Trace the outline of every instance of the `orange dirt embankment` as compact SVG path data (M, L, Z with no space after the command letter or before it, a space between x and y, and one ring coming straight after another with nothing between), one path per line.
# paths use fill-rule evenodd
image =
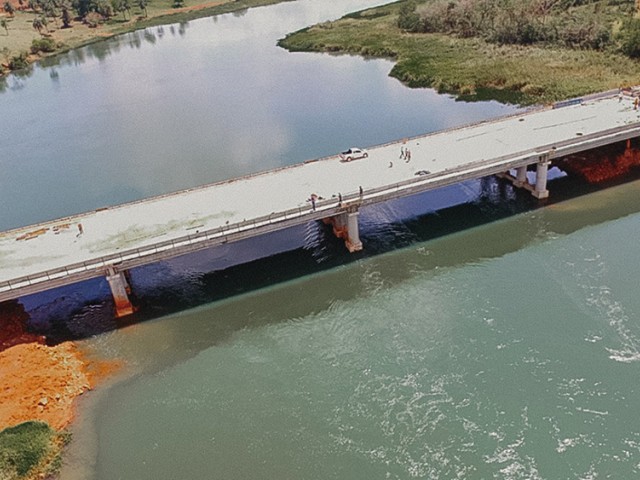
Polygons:
M53 346L44 346L44 338L24 332L24 323L27 315L17 302L7 302L0 305L0 430L30 420L46 421L53 429L60 430L68 426L74 416L74 399L93 387L99 376L107 374L117 366L89 362L73 342L66 342Z
M628 174L634 170L640 168L640 146L637 145L637 141L631 141L623 142L602 147L592 150L573 155L561 160L561 168L565 170L569 173L575 174L585 179L590 183L595 184L611 180Z

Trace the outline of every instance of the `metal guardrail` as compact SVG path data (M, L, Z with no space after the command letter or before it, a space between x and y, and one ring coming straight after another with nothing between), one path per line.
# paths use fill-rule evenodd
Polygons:
M575 148L581 144L586 145L582 150L587 150L594 141L618 136L629 138L640 135L640 124L631 124L595 133L540 146L515 153L489 159L484 159L440 172L416 177L362 192L348 192L342 195L342 203L336 198L317 201L315 211L307 207L299 207L215 228L142 247L112 254L31 275L0 282L0 294L85 272L98 272L102 274L107 267L120 263L207 242L223 239L244 232L296 219L302 219L306 217L317 217L319 213L327 212L327 216L337 213L349 203L372 204L392 197L402 196L401 192L406 189L408 195L427 190L432 186L437 187L463 180L455 178L463 173L485 172L489 168L513 168L520 164L525 165L535 162L537 157L551 152L551 159L568 147ZM620 140L614 139L610 143Z

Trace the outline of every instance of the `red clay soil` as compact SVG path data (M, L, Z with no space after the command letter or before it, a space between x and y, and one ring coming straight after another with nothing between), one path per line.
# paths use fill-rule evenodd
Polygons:
M576 174L582 177L590 183L595 184L610 180L627 174L640 166L640 149L629 142L625 145L617 144L577 154L561 161L561 168L570 173Z
M25 324L28 319L28 315L20 304L16 302L4 302L0 304L0 352L12 346L23 343L37 342L45 344L45 337L31 334L25 331Z
M92 387L98 377L109 373L118 366L103 364L89 362L73 342L67 342L54 346L44 346L44 338L25 332L24 327L27 315L17 302L0 303L0 430L30 420L46 421L53 429L60 430L68 426L74 416L74 400Z

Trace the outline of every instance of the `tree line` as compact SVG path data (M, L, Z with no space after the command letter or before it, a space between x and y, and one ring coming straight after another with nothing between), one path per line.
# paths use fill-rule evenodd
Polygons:
M407 32L442 33L466 37L482 38L490 43L523 45L542 44L582 49L605 50L609 49L618 50L632 57L640 57L640 20L635 18L636 6L634 0L433 0L423 1L409 0L401 5L397 25Z
M70 28L73 19L87 23L92 27L94 23L108 20L121 12L124 20L131 17L131 9L134 4L147 16L147 8L150 0L22 0L18 0L18 9L32 11L36 16L33 22L34 29L41 33L43 29L47 29L48 19L52 19L57 25L59 19L62 23L62 28ZM5 1L3 5L4 11L13 17L16 9L10 1Z

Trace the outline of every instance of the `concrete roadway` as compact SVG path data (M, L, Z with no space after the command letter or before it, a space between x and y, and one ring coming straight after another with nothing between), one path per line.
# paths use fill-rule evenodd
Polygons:
M614 95L556 109L540 109L527 113L369 148L367 158L345 163L335 156L193 189L81 214L62 219L24 227L0 233L0 300L7 298L8 282L19 277L38 275L43 272L133 249L143 248L158 243L292 209L311 213L310 197L312 193L334 203L338 195L357 195L360 186L365 192L417 178L417 172L427 172L434 177L476 162L511 155L617 127L640 124L640 111L634 110L631 96L621 99ZM409 163L399 158L401 147L410 149L411 155ZM335 149L342 150L351 145L340 145Z

